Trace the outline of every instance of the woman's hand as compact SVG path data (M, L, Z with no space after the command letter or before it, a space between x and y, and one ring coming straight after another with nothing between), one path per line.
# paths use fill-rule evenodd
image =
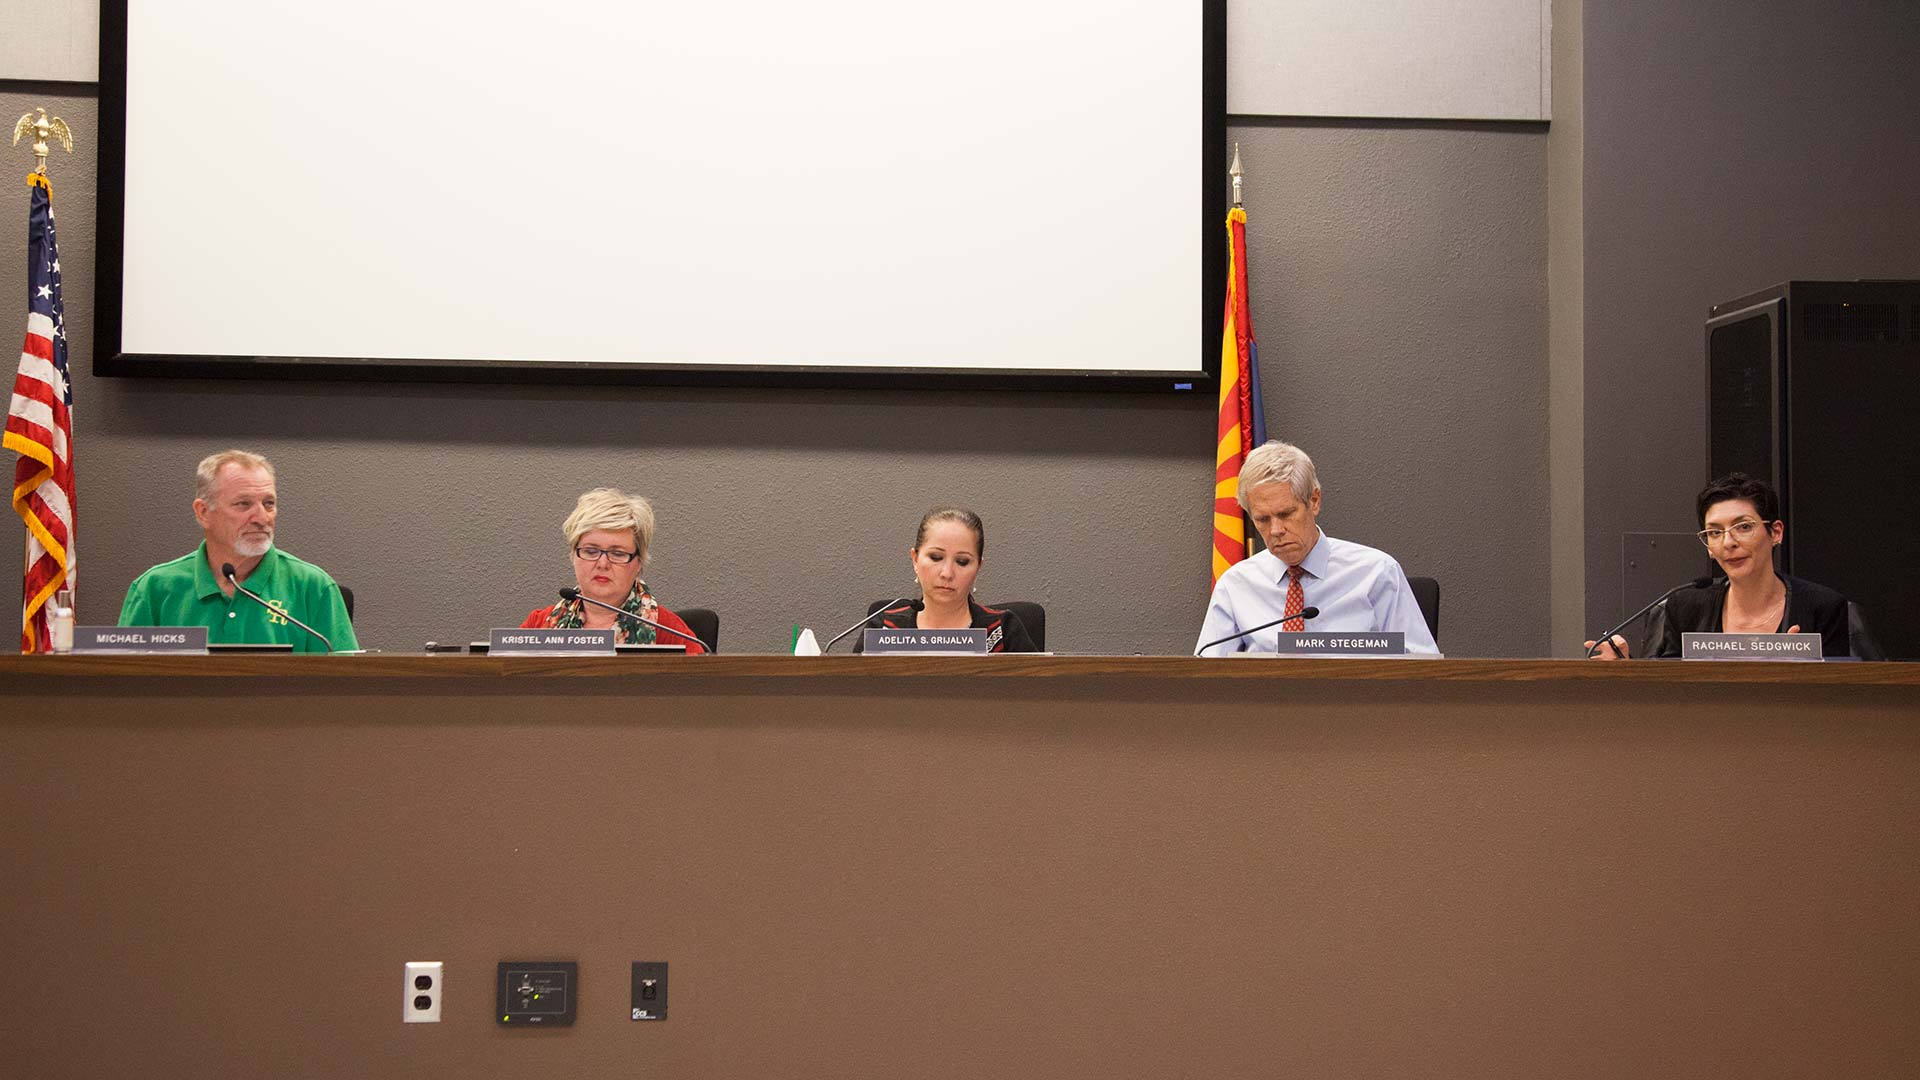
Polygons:
M1601 660L1630 659L1630 650L1625 638L1615 634L1600 650L1595 650L1595 640L1588 640L1583 643L1589 654L1587 659Z

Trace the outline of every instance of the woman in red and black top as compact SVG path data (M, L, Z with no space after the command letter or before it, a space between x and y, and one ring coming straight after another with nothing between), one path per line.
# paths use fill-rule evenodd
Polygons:
M974 601L971 593L984 556L984 526L978 515L966 509L943 508L931 511L922 519L910 557L922 594L921 602L888 608L879 614L878 625L893 629L915 627L935 629L979 628L988 630L988 652L1038 652L1020 618L1009 610L988 608ZM856 641L856 653L864 643Z
M684 645L689 656L707 651L683 620L658 602L640 577L655 528L655 516L648 500L607 487L584 493L561 528L570 548L579 594L619 609L619 614L576 598L530 612L522 628L563 628L614 629L616 643ZM643 619L669 629L664 635Z

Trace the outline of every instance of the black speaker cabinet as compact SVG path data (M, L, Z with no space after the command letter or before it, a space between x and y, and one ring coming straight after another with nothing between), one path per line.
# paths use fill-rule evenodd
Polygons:
M1780 569L1837 588L1860 605L1889 659L1920 659L1920 513L1915 512L1912 487L1920 473L1920 281L1794 281L1710 308L1706 329L1709 478L1739 470L1771 481L1781 493L1786 532Z

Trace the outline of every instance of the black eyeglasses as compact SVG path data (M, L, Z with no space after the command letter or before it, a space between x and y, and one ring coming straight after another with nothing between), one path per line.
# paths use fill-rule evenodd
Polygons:
M615 564L629 564L636 561L639 556L637 552L586 546L578 546L573 550L576 557L589 562L594 562L604 558Z

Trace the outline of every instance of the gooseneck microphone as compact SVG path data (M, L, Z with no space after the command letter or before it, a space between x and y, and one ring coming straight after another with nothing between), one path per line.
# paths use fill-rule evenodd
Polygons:
M335 650L328 638L299 619L283 608L275 607L240 583L236 575L236 569L233 563L223 563L221 569L222 577L230 583L239 592L250 598L277 616L285 619L304 630L322 642L329 654Z
M1704 589L1714 584L1715 578L1709 575L1700 577L1670 590L1643 607L1604 634L1594 639L1594 644L1586 652L1586 658L1592 658L1602 644L1613 650L1617 659L1621 655L1618 648L1612 644L1613 636L1658 605L1678 593L1691 589Z
M899 603L910 601L915 611L924 610L924 605L921 601L913 599L911 593L886 602L833 637L821 650L823 655L841 640L856 630L866 626L875 618Z
M1199 656L1208 648L1252 634L1289 621L1313 619L1321 613L1317 607L1308 606L1296 614L1282 617L1249 629L1237 632L1205 644L1195 650L1194 655Z
M621 608L584 595L578 587L570 586L558 590L561 598L568 601L578 600L613 612L619 617L633 620L699 644L710 655L715 653L714 647L698 637L635 614L630 613Z

